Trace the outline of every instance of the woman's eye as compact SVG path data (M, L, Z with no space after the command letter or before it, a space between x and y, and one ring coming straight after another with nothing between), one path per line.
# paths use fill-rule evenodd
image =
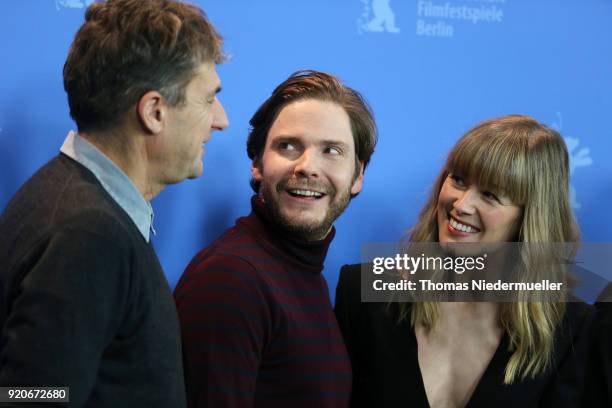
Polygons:
M501 202L497 195L489 191L484 191L482 194L487 200L494 201L501 203Z
M449 176L455 185L462 187L466 186L465 185L465 183L462 177L459 176L454 174L449 174Z

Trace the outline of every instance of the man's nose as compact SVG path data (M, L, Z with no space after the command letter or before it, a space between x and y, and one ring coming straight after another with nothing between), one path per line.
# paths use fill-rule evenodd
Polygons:
M212 108L213 112L212 111L213 118L211 126L213 130L221 131L227 128L229 124L228 118L224 109L221 103L218 99L215 99L215 102Z
M308 148L304 150L304 151L296 161L294 169L294 173L297 175L308 178L315 178L319 176L320 169L319 168L319 156L313 148Z

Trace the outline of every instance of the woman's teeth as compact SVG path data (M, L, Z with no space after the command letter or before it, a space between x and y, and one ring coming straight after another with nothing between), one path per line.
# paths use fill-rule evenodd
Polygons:
M463 224L457 221L453 218L451 216L450 221L450 225L455 229L464 232L470 233L474 233L479 232L478 230L468 225Z

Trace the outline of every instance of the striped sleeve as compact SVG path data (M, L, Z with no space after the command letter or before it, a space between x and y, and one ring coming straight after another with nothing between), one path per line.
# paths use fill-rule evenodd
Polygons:
M175 296L181 325L188 407L244 407L253 405L258 370L264 345L269 337L270 329L270 313L261 281L254 268L246 261L236 256L215 254L188 267L175 292Z

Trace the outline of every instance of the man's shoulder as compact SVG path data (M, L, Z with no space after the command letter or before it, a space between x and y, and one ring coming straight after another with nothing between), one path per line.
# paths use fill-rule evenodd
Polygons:
M92 174L81 165L60 154L42 167L22 186L9 203L0 218L0 233L4 237L0 246L0 259L16 260L35 248L55 238L78 240L94 238L112 247L131 246L137 234L136 227L130 227L129 218L103 189Z
M215 240L208 246L199 251L192 260L191 264L199 264L214 261L215 263L222 262L229 259L237 259L241 260L246 264L253 264L256 260L266 256L258 239L241 222L245 217L237 219L235 225L225 230L223 234Z
M260 264L263 259L270 259L269 255L265 253L257 239L248 229L244 227L238 219L235 225L229 228L218 238L195 255L186 268L175 290L175 295L180 292L196 286L205 286L218 281L227 283L231 282L235 285L243 285L252 289L266 287Z
M126 227L127 216L121 210L104 189L92 173L83 166L63 155L58 155L37 171L19 190L10 201L0 219L0 230L11 229L12 224L17 223L21 225L29 223L35 224L38 229L59 228L66 226L75 227L79 225L88 230L113 231L121 224Z
M249 235L247 231L238 225L234 225L226 230L224 233L209 245L201 250L194 256L187 269L192 269L204 264L209 265L215 265L219 266L230 263L236 263L241 264L245 267L252 266L248 260L248 256L244 256L244 249L253 247L257 245L256 241Z

